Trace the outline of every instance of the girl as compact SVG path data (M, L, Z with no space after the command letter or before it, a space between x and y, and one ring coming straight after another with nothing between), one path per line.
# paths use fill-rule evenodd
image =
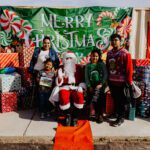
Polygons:
M101 55L100 50L93 50L91 53L91 59L90 57L91 62L90 63L86 65L85 70L85 80L87 87L88 91L87 94L88 92L87 98L88 96L88 101L87 103L91 105L89 106L93 106L96 114L96 118L95 118L97 123L99 123L103 122L103 118L102 115L103 111L102 110L103 106L104 92L105 87L105 83L107 79L107 72L106 67L102 60L101 59ZM92 110L89 111L92 112ZM91 113L90 115L92 115Z
M37 76L37 81L39 85L38 91L39 95L39 104L40 118L43 119L48 115L48 110L50 109L50 105L49 98L53 87L55 75L55 69L54 71L52 60L50 58L45 61L44 62L44 69L40 71L39 72Z

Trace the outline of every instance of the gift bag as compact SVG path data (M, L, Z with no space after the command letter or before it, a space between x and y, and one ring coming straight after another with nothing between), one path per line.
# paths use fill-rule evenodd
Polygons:
M129 110L129 114L128 119L132 121L136 120L135 119L136 109L134 105L133 107L130 103Z

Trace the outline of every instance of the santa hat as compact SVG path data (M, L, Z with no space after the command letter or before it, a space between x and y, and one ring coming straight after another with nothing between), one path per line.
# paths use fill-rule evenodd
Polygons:
M66 51L63 55L63 59L65 62L66 58L72 57L70 58L73 58L75 62L77 62L77 58L75 54L73 52L69 51L67 53Z

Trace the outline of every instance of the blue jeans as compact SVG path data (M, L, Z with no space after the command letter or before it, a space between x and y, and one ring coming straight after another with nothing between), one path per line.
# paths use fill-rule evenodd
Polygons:
M50 111L50 104L49 99L51 92L39 92L39 109L40 113L47 113L48 111L49 109Z

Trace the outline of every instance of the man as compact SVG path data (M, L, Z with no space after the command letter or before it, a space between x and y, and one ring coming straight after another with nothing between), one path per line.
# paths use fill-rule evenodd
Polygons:
M121 125L124 121L125 111L126 98L124 95L123 89L127 83L129 86L132 84L132 79L133 69L131 56L130 54L125 48L121 47L121 36L117 34L113 34L111 37L111 44L113 48L112 50L108 52L107 57L106 63L108 71L108 82L112 96L114 100L115 110L117 115L117 119L116 120L113 124L113 126L117 126Z
M63 65L58 71L58 76L56 79L56 85L60 87L59 94L60 109L63 111L66 117L65 122L66 126L76 126L77 124L77 118L80 114L81 109L82 110L84 102L83 90L80 83L82 82L83 78L83 70L80 66L75 63L77 63L77 59L74 53L70 52L66 52L63 56ZM72 114L71 113L70 108L71 104L71 100L72 100L74 107Z

